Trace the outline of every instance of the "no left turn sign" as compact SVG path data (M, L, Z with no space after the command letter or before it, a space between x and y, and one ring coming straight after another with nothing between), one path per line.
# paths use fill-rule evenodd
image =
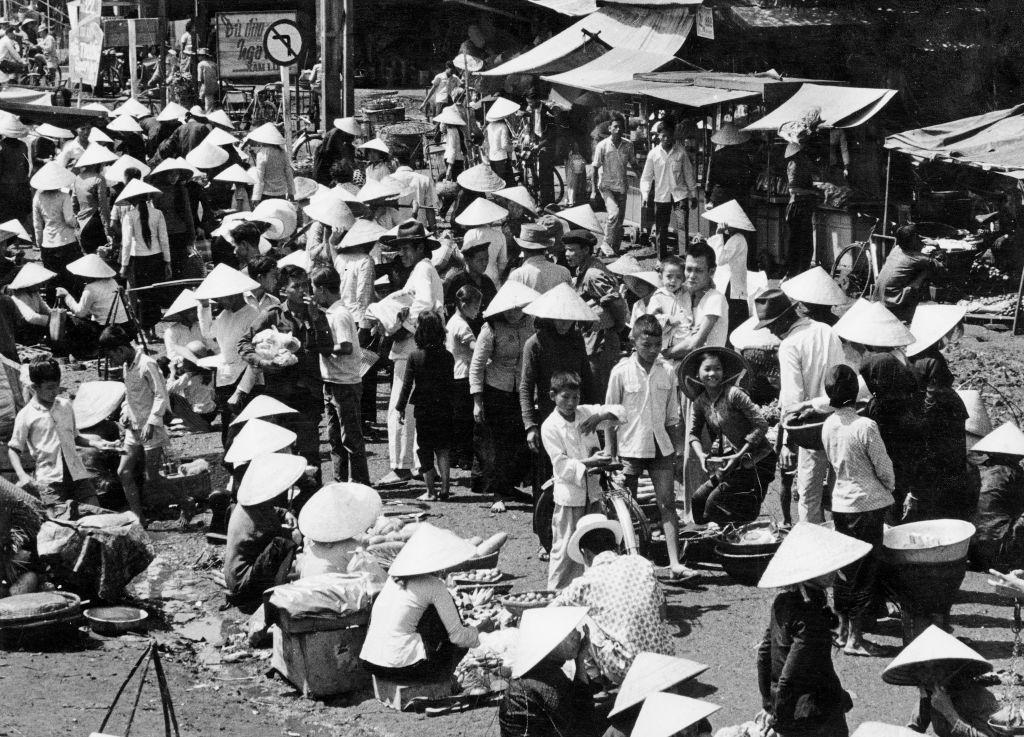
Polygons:
M279 66L289 66L296 62L302 51L303 43L299 29L295 22L287 19L280 19L270 25L264 35L263 43L267 58Z

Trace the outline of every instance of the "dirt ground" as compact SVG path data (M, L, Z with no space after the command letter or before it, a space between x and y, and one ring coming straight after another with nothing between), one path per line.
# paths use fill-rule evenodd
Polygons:
M211 573L219 568L221 549L207 546L201 530L185 533L167 530L152 533L159 557L133 584L133 592L155 614L150 633L159 643L183 735L284 735L289 737L345 734L353 737L418 734L422 737L486 737L498 734L495 707L436 718L399 714L380 705L370 692L327 702L306 700L280 678L268 677L269 651L253 651L241 644L242 617L233 611L220 611L224 594ZM53 642L46 650L0 652L0 737L85 735L97 729L119 685L147 643L141 635L110 638L84 635L79 646ZM713 721L716 728L750 719L760 707L754 667L756 648L765 625L771 593L733 583L717 566L706 564L701 586L695 590L667 588L670 622L676 633L676 653L712 666L692 686L690 693L722 705ZM511 540L501 553L500 568L514 576L516 589L544 588L544 567L537 557L527 508L514 506L504 515L490 514L487 501L468 492L468 474L459 471L452 500L430 505L431 521L468 535L507 531ZM973 326L950 354L958 382L981 387L995 422L1019 415L1024 374L1020 339ZM834 657L843 685L854 695L854 710L848 715L851 728L868 719L904 724L917 700L916 689L885 686L878 675L899 646L899 625L891 621L873 637L889 649L889 658L853 658L839 654ZM990 591L981 574L969 573L952 614L955 633L1002 668L1007 666L1012 646L1012 609ZM158 694L151 684L143 694L133 734L162 735ZM201 456L216 460L217 435L211 434L174 439L173 452L179 459ZM371 474L375 479L387 472L386 445L372 445ZM419 484L383 494L386 500L411 499L423 491ZM105 732L123 735L127 711L118 711ZM778 500L774 487L763 511L778 516ZM387 399L381 392L379 419L383 419Z

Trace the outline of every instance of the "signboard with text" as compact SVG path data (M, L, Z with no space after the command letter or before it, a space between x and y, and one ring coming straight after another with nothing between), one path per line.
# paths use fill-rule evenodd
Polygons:
M220 79L261 78L278 78L280 73L278 65L267 56L264 46L265 35L274 23L281 21L289 21L294 24L296 19L296 12L281 11L277 12L256 12L220 13L216 15L217 61Z
M701 6L697 9L696 16L696 35L701 38L714 40L714 17L712 7Z
M100 18L103 0L77 0L68 4L68 12L70 23L68 46L69 74L71 82L93 86L97 83L102 49L104 41L103 29Z

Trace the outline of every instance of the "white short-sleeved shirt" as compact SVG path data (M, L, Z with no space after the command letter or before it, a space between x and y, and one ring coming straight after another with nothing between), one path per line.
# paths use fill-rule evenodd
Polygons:
M66 462L72 480L89 478L90 474L85 468L78 454L75 440L77 433L71 401L64 397L57 397L51 408L45 408L34 396L16 415L13 431L8 446L20 453L28 453L36 463L35 479L41 483L49 484L62 482L64 478L63 468Z
M356 324L351 314L340 300L330 306L325 313L334 344L350 343L353 351L346 355L320 355L320 367L323 380L328 383L349 385L361 383L360 367L362 351L359 345Z
M605 402L610 405L624 405L623 423L618 432L620 456L630 458L655 458L658 451L667 456L674 452L674 445L665 427L678 425L681 420L677 374L671 364L660 357L656 359L649 372L642 366L635 353L621 361L613 368L610 375Z
M746 238L743 234L737 233L725 240L722 234L717 234L707 239L707 243L714 250L718 266L728 266L730 271L729 282L729 295L732 300L747 300L747 266L748 246Z
M473 344L476 338L462 314L457 312L449 320L446 327L446 349L454 356L454 379L459 380L468 379L470 365L473 354Z
M693 333L706 316L713 315L719 318L705 340L705 346L725 346L728 335L728 304L723 294L715 289L709 289L696 305L692 305L690 294L685 288L674 294L663 287L656 290L648 300L647 314L664 315L667 321L664 332L664 346L668 348L683 340Z

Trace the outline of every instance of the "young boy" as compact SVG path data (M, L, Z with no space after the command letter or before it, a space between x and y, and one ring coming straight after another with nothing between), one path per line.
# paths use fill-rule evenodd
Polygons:
M164 379L156 360L145 354L144 349L133 347L130 334L117 325L104 328L99 338L99 346L112 366L123 366L126 395L122 413L125 429L124 445L125 453L117 470L130 509L145 526L141 495L135 481L138 466L144 463L144 482L147 486L159 484L161 479L160 471L164 449L169 443L169 436L164 425L164 416L169 407L169 400Z
M642 315L636 319L630 335L636 352L615 366L611 373L606 399L606 403L624 405L625 413L621 430L610 434L609 445L613 455L621 458L628 488L635 494L640 474L647 470L652 480L666 538L672 578L678 580L693 577L694 573L680 563L678 551L677 522L674 494L674 466L676 445L682 443L678 380L672 365L661 356L663 332L658 320L652 315Z
M583 567L567 556L567 544L580 518L589 513L600 511L597 506L599 489L594 474L611 461L609 453L601 451L595 430L603 423L616 422L626 414L623 406L579 405L582 381L578 373L561 371L554 374L550 386L550 394L556 409L541 424L541 439L552 463L554 491L554 510L551 523L552 539L549 563L548 590L561 590L583 572Z
M34 395L16 415L12 436L8 444L8 455L19 485L40 498L48 506L65 501L98 504L91 478L76 450L78 446L106 449L115 445L98 439L89 440L80 435L77 430L71 401L61 395L61 368L53 358L37 358L28 365L28 373ZM27 452L36 464L34 478L24 470L21 455Z

